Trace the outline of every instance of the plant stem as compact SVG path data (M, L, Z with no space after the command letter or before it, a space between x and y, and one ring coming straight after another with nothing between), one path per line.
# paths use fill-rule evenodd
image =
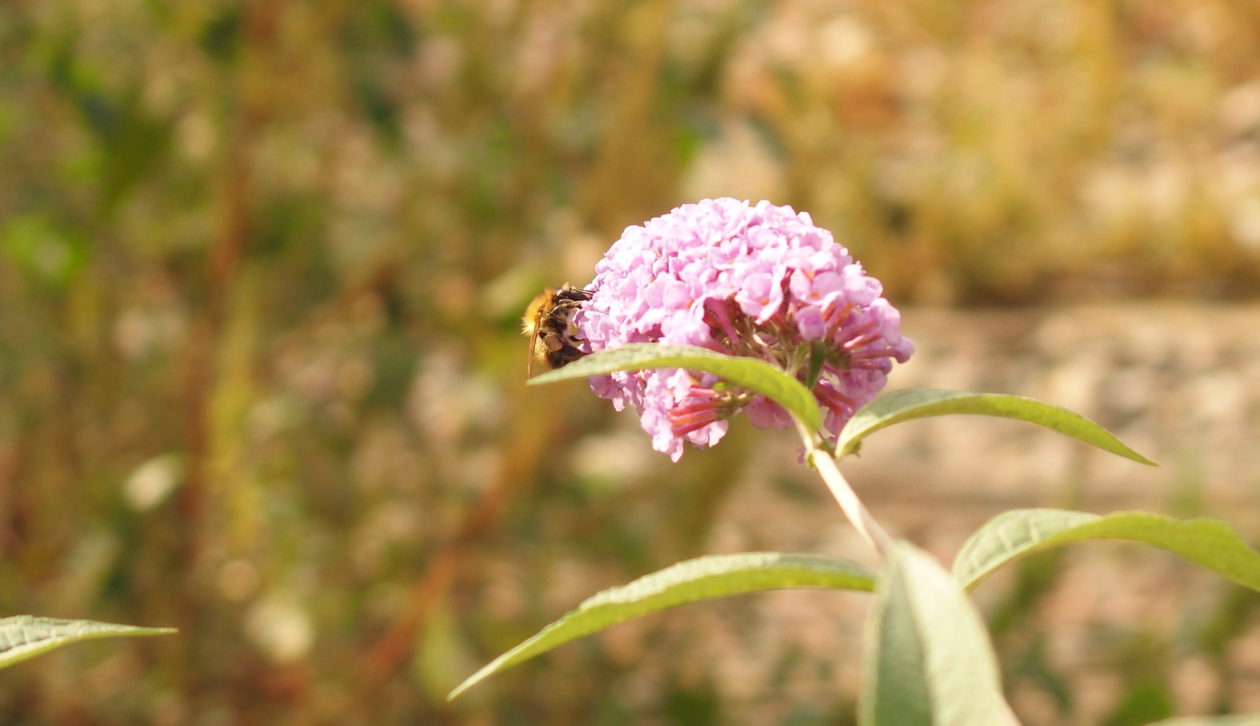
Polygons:
M807 452L806 458L817 470L845 515L857 530L880 555L884 555L892 548L893 540L867 510L837 467L834 456L827 450L819 446L816 437L797 422L797 428L805 443Z

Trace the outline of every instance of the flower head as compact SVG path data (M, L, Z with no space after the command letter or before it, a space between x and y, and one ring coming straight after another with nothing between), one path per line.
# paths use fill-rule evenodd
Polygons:
M595 268L594 294L573 318L590 353L638 341L683 344L769 361L808 385L814 351L821 349L825 358L812 390L826 412L826 435L833 438L856 409L873 399L884 385L893 360L904 363L913 352L913 342L899 334L899 313L883 297L880 282L868 276L829 232L813 225L808 215L762 201L755 205L724 197L685 205L640 226L628 227ZM742 410L759 427L787 427L791 421L780 407L760 395L721 383L716 377L675 368L616 373L591 379L592 389L620 410L633 405L657 449L678 460L686 440L700 447L716 444L726 432L729 418Z

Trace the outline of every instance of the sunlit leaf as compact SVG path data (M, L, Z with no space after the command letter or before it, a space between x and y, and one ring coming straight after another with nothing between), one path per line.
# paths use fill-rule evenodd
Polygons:
M160 635L177 632L172 628L150 628L82 620L70 620L20 615L0 619L0 668L10 666L39 654L71 643L98 638Z
M450 693L452 699L491 675L575 639L630 619L689 602L744 593L776 589L806 587L869 591L874 588L874 576L862 567L847 561L813 555L764 552L708 556L682 562L638 579L626 585L605 590L582 602L577 608L485 666Z
M635 343L588 355L561 368L533 378L529 384L540 384L605 374L617 371L656 368L682 368L707 372L770 398L796 417L812 432L818 431L822 424L822 416L815 398L805 386L773 365L756 359L731 356L692 346Z
M1189 561L1209 569L1251 589L1260 591L1260 554L1247 545L1230 526L1221 521L1207 518L1179 520L1144 512L1124 512L1103 516L1083 512L1052 509L1024 509L1005 512L992 519L971 535L956 556L953 569L955 580L969 589L1002 564L1034 552L1081 541L1106 539L1139 542L1174 552Z
M898 542L891 552L879 586L868 628L859 719L861 726L927 726L985 724L995 726L1012 722L1002 695L998 667L981 618L967 597L932 558L906 542Z
M862 408L849 420L839 435L836 449L839 456L855 453L863 439L876 431L906 420L949 414L975 414L1017 419L1045 426L1110 452L1143 464L1156 465L1152 461L1134 451L1105 429L1090 419L1062 408L1029 398L1004 394L976 393L930 389L909 389L886 393Z

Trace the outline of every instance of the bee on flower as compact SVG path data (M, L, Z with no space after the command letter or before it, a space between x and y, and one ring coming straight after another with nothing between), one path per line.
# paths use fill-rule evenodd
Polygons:
M858 408L873 399L884 386L893 361L905 362L913 352L913 342L901 335L899 313L882 295L882 288L827 231L813 225L809 215L763 201L754 205L726 197L684 205L641 226L629 226L596 266L596 277L585 289L594 291L572 315L574 345L584 354L632 343L655 342L698 346L726 354L758 358L774 364L808 385L826 412L826 431L833 437ZM763 396L723 383L714 376L680 369L656 369L615 373L590 379L593 391L620 410L632 405L657 450L679 459L686 441L701 447L715 445L727 432L729 418L742 411L759 427L788 427L791 422L786 412Z

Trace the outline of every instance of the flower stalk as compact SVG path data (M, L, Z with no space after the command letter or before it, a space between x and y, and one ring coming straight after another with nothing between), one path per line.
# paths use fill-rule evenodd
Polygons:
M819 473L828 489L846 517L862 537L882 556L886 556L893 546L893 539L874 518L865 507L838 468L833 454L822 445L817 436L811 433L798 421L796 426L806 447L806 459Z

